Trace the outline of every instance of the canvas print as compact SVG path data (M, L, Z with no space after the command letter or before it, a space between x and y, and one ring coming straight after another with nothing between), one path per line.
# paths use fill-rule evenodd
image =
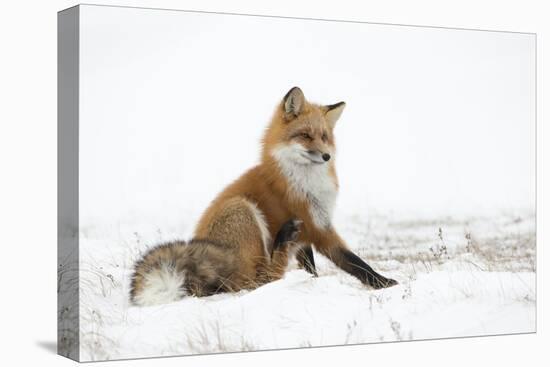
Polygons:
M139 8L81 5L58 12L59 171L58 353L73 359L86 361L267 350L536 332L535 83L535 34Z

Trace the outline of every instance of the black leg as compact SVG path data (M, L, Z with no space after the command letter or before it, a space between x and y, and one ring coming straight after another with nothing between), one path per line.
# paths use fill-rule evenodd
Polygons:
M303 247L297 252L296 257L301 267L311 274L317 277L318 275L316 270L313 252L311 245L308 245Z
M335 264L347 272L356 277L364 283L371 286L376 289L390 287L397 284L397 281L385 277L375 271L359 257L349 250L344 248L338 248L333 253L333 260Z
M278 249L282 248L287 242L295 241L297 238L300 231L300 227L302 223L302 221L295 219L291 219L284 223L276 235L275 240L272 247L271 256L273 256L273 252Z

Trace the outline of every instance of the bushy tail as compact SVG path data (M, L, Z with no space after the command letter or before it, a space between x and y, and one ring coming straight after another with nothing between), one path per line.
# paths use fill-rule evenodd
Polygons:
M231 276L236 271L237 259L233 249L227 246L202 240L194 240L189 243L182 241L176 241L158 245L150 250L136 263L131 283L130 298L135 305L146 306L168 303L179 300L188 295L204 296L231 290Z

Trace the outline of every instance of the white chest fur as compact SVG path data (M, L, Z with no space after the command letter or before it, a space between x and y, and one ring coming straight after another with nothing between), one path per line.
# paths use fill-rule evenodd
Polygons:
M296 153L293 147L280 147L273 150L272 154L278 163L284 176L287 180L291 190L290 195L295 195L297 199L305 200L309 205L309 212L315 225L320 228L328 228L331 222L337 194L337 189L333 177L329 174L329 164L304 164L296 157Z

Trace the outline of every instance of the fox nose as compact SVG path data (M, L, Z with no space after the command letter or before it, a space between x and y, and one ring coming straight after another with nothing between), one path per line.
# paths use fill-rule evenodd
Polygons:
M329 161L331 157L330 154L326 153L325 152L322 156L323 160L325 161Z

